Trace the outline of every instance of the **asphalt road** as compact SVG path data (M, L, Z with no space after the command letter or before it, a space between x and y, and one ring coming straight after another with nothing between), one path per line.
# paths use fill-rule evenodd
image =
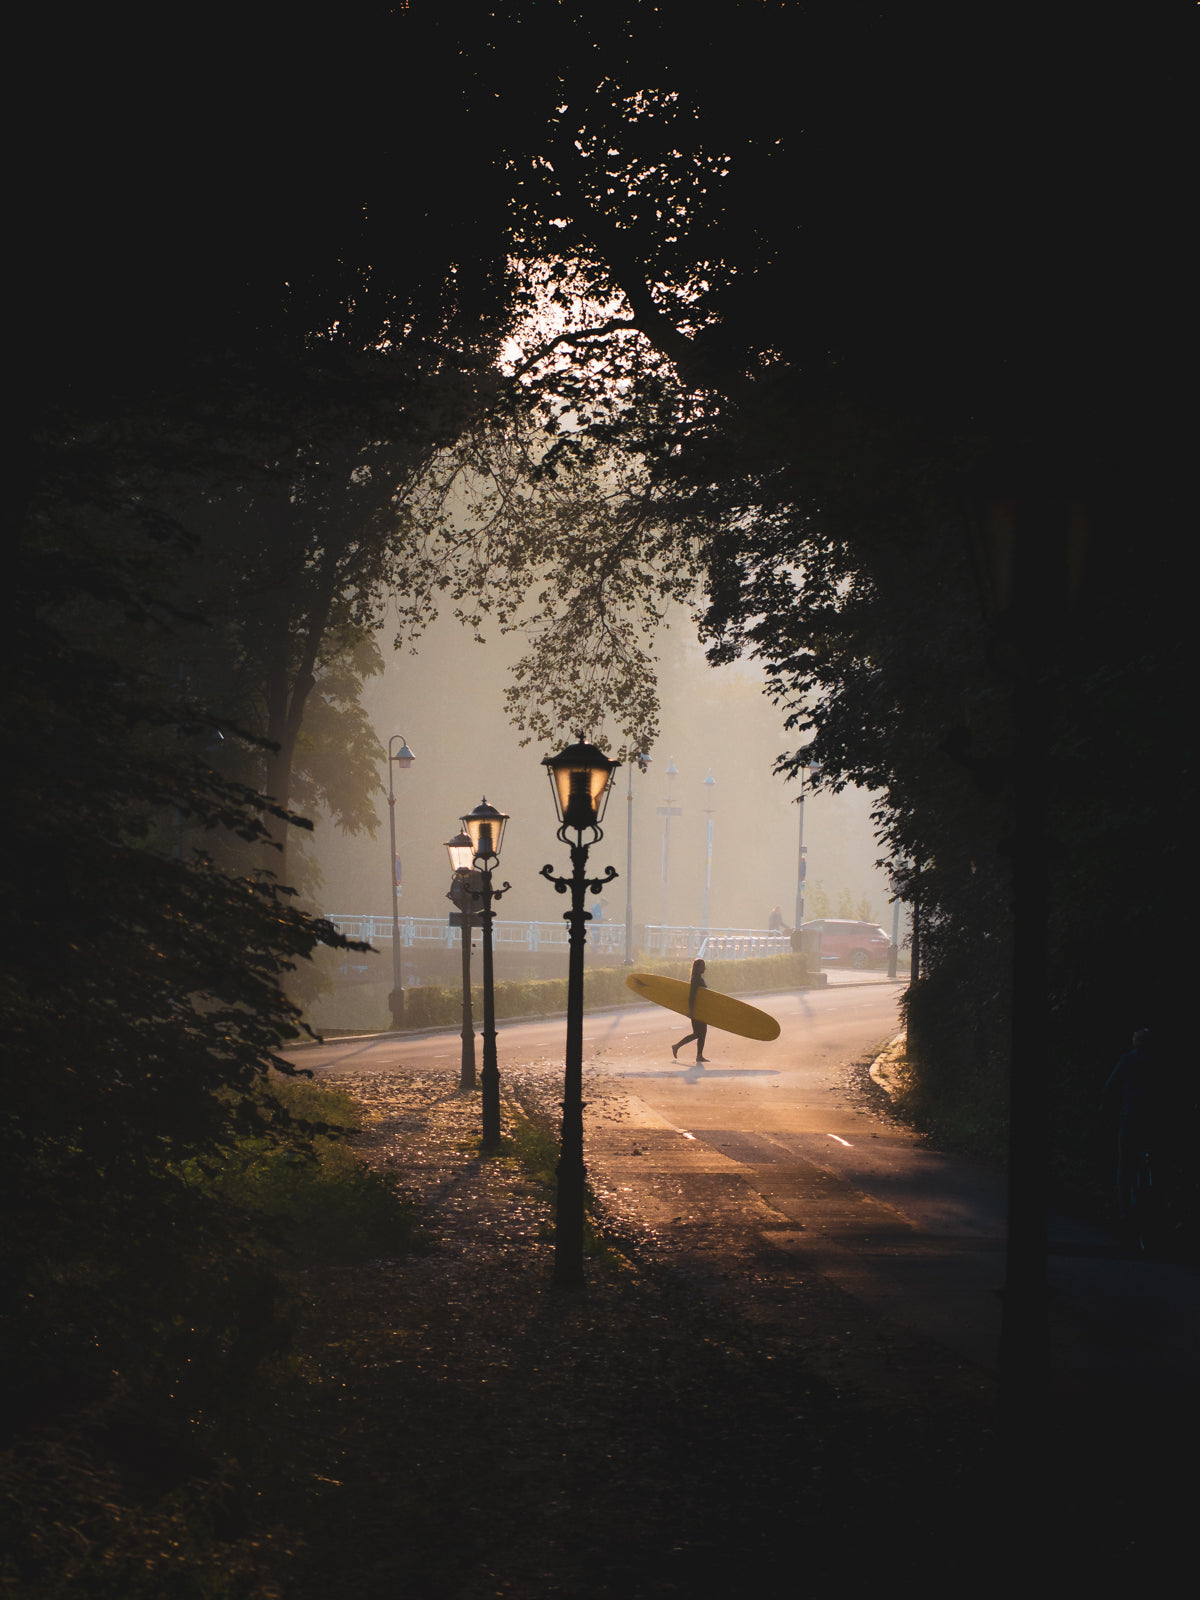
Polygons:
M826 1277L872 1312L937 1342L957 1357L981 1368L995 1367L1004 1269L1004 1184L1000 1175L928 1148L914 1133L872 1113L850 1086L847 1068L881 1048L898 1029L899 983L834 981L825 989L757 997L781 1023L781 1037L767 1044L709 1030L706 1065L672 1060L670 1044L687 1032L686 1019L647 1005L587 1017L584 1030L587 1157L591 1180L615 1210L662 1235L736 1248L769 1249ZM1200 1275L1187 1265L1126 1259L1105 1231L1053 1216L1050 1233L1054 1363L1061 1384L1086 1391L1096 1384L1157 1403L1177 1403L1182 1392L1195 1396L1194 1353L1200 1328ZM457 1071L461 1046L457 1033L409 1037L382 1035L304 1048L293 1059L323 1075L378 1070ZM499 1070L555 1084L562 1065L564 1022L557 1020L500 1025Z

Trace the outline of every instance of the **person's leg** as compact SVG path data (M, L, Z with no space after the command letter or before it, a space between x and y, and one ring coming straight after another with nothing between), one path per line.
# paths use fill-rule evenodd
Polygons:
M698 1038L698 1034L693 1032L672 1046L673 1057L677 1058L678 1050L684 1045Z
M697 1042L697 1062L700 1063L706 1059L704 1053L707 1031L707 1024L701 1022L697 1024L696 1032L693 1036Z

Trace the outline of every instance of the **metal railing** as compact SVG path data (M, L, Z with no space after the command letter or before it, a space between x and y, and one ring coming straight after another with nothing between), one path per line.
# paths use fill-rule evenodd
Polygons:
M649 925L644 930L643 947L646 953L669 957L694 957L704 947L706 959L729 959L790 953L791 949L790 937L785 934L750 929L720 928L703 929L692 927Z
M716 928L705 930L693 927L650 925L635 929L635 944L646 956L693 958L707 939L706 956L716 959L771 955L791 951L789 935L748 929ZM567 921L514 921L497 919L493 925L493 941L498 945L518 946L530 951L568 947ZM404 916L399 919L400 942L406 949L416 945L457 948L460 930L450 926L445 918ZM325 913L326 918L345 936L357 940L392 943L392 919L388 916ZM624 955L626 931L624 922L606 921L589 924L588 942L597 953Z

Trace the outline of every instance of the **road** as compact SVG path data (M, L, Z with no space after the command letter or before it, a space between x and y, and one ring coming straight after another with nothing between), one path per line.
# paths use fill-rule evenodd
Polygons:
M686 1020L649 1005L586 1017L584 1034L588 1169L594 1184L617 1212L688 1249L775 1251L780 1266L820 1272L870 1312L912 1330L981 1369L995 1366L1004 1266L1004 1185L1000 1175L930 1149L912 1132L874 1113L853 1090L847 1069L880 1048L897 1030L901 984L847 976L824 989L760 997L757 1002L781 1021L780 1039L765 1044L710 1030L705 1067L672 1059L670 1045L686 1031ZM1160 1402L1194 1390L1193 1357L1200 1326L1200 1274L1179 1264L1125 1260L1104 1231L1055 1216L1051 1219L1054 1363L1066 1385L1118 1384L1136 1397ZM379 1070L458 1071L458 1034L403 1037L388 1035L340 1041L295 1051L294 1060L323 1076ZM539 1081L549 1099L561 1073L565 1023L560 1019L499 1026L500 1075Z

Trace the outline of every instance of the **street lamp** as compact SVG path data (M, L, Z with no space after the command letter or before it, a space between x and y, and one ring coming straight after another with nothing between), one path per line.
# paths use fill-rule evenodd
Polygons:
M396 848L395 797L393 781L393 766L405 769L410 768L415 758L403 735L393 735L388 742L388 793L391 869L393 988L388 1000L394 1030L403 1027L405 1006L401 975L401 963L398 909L400 866ZM398 741L400 749L392 751Z
M806 797L805 783L820 775L821 763L803 763L801 767L801 790L796 802L799 809L799 842L794 927L797 937L800 933L804 914L804 889L806 870L806 848L804 844L804 804Z
M482 1147L494 1150L500 1143L500 1108L494 1003L492 903L512 887L507 881L500 890L493 890L492 869L498 864L504 832L509 817L492 806L484 798L480 805L460 819L470 842L472 864L479 873L482 898L484 1017L482 1087Z
M584 742L581 734L578 742L545 761L559 819L558 838L571 849L572 873L569 879L557 876L549 863L541 872L559 893L571 892L571 909L563 914L569 925L569 979L564 1094L560 1159L557 1171L557 1201L554 1284L564 1288L580 1287L583 1281L583 1228L586 1178L583 1153L582 1045L584 953L589 912L585 909L585 893L597 894L618 875L611 865L601 879L586 878L587 851L602 838L601 823L618 763L610 760L595 746Z
M709 805L704 809L707 821L706 862L706 869L703 904L703 931L707 934L709 927L709 909L713 848L713 812L712 801L715 781L710 769L704 781L708 795Z
M641 753L633 757L628 769L627 822L627 875L625 965L633 965L633 959L632 848L633 830L633 790L632 779L634 763L644 775L652 758L647 753Z
M448 897L457 909L449 916L452 927L457 921L461 934L462 982L462 1044L460 1086L464 1091L474 1091L476 1084L470 967L472 929L476 926L481 904L481 876L473 867L474 848L469 834L461 831L445 845L454 875Z
M681 808L672 806L672 782L679 773L671 757L664 773L667 780L666 805L657 807L657 813L664 818L661 863L661 875L663 888L662 909L662 922L664 930L668 924L669 896L669 830L671 817L682 815ZM664 941L664 955L668 952Z

